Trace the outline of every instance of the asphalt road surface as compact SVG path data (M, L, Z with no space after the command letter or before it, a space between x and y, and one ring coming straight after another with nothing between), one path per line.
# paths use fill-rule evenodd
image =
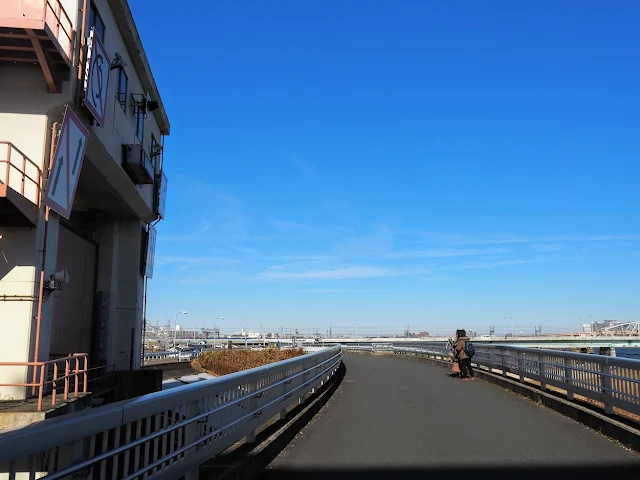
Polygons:
M447 370L426 364L393 357L358 355L345 355L344 360L347 370L344 380L327 404L269 466L264 473L267 478L277 476L277 472L298 469L385 468L452 468L461 466L499 468L522 467L529 468L569 466L593 467L614 464L618 467L640 468L640 456L592 430L551 410L481 380L464 381L446 376Z

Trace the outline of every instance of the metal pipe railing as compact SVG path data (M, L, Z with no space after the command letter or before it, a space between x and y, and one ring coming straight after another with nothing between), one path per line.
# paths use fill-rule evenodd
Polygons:
M253 443L258 429L277 415L283 416L291 405L300 403L307 393L312 393L338 371L342 357L341 348L333 347L280 362L175 388L45 421L0 436L0 471L9 472L9 479L13 480L23 472L36 472L37 478L60 479L80 475L86 477L118 480L135 478L176 479L196 470L201 464L244 438Z
M0 383L0 387L32 387L32 396L37 391L37 411L42 411L44 397L51 391L51 407L55 407L57 403L57 399L59 383L63 383L62 391L64 400L68 402L70 390L70 380L74 379L73 395L78 398L80 392L87 393L87 381L88 359L87 354L81 353L57 359L41 362L0 362L0 368L9 367L20 367L33 368L36 373L34 380L28 383ZM64 375L59 375L59 364L64 363ZM49 380L50 372L49 367L52 367L52 374Z
M43 12L45 23L51 30L51 31L69 59L72 57L71 52L73 44L72 42L73 34L73 24L69 16L63 6L61 0L44 0ZM61 38L61 31L65 37Z
M550 386L566 392L568 399L572 400L578 395L602 404L604 411L609 414L616 408L640 416L640 361L621 358L579 353L518 347L496 346L480 346L476 344L476 355L471 359L476 368L498 372L505 376L515 376L521 382L526 383L537 382L544 391ZM443 345L432 345L427 347L393 347L394 353L427 356L449 362L450 349Z
M40 167L28 157L23 152L10 142L0 140L0 151L5 150L5 155L0 155L0 182L5 184L16 191L36 205L40 203L42 191L42 176ZM31 170L35 171L34 178L26 171L29 165ZM24 187L28 181L34 187L30 190ZM2 166L4 163L4 173ZM16 172L14 177L13 172Z

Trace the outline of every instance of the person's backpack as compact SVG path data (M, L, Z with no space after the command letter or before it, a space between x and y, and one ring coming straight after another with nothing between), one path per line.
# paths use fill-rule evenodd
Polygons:
M475 354L476 353L476 349L475 345L471 342L466 340L465 344L464 349L465 354L470 358L472 358Z

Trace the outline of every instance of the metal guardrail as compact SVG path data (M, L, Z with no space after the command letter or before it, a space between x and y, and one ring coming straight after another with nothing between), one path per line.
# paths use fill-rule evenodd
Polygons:
M520 336L509 337L505 336L488 336L472 337L471 340L477 345L493 345L518 346L533 348L571 348L602 347L640 347L640 335L615 335L575 334L577 335L543 336L532 336L528 337ZM417 338L413 337L401 338L379 337L359 338L323 339L319 342L325 345L370 344L383 344L388 343L396 345L415 346L429 345L438 342L446 342L448 337L427 337Z
M179 352L172 352L164 351L162 352L155 352L145 353L143 362L146 363L152 361L159 360L172 359L179 358ZM302 347L305 353L315 352L325 349L329 346L319 345L317 346L304 346ZM192 356L191 359L195 359L199 354L207 352L213 352L213 349L206 349L199 353ZM270 347L253 347L251 351L258 351L266 349ZM286 349L292 347L280 347Z
M524 384L527 379L538 383L543 390L550 386L566 391L568 400L572 400L577 395L602 403L605 413L613 413L613 408L618 408L627 412L640 415L640 361L606 356L530 348L501 346L480 346L476 345L476 353L471 363L477 368L488 370L498 370L505 376L514 375ZM432 345L422 347L394 347L393 352L399 354L421 355L443 360L449 360L450 350L444 345Z
M53 35L65 53L68 59L72 59L72 45L73 25L69 16L63 6L61 0L45 0L44 5L44 18L46 26L50 29Z
M343 350L350 351L367 351L376 352L393 351L394 346L390 344L388 345L354 345L344 344L346 345L341 345Z
M160 360L170 358L177 358L178 356L178 352L158 352L156 353L145 353L144 355L144 359L145 361L154 360Z
M190 351L188 355L182 354L184 355L179 354L182 352L172 352L168 351L158 352L145 353L143 357L143 365L153 361L161 360L174 359L178 359L178 362L185 361L191 361L197 358L201 354L212 350L205 350L203 351Z
M329 347L321 346L303 346L302 348L305 353L308 353L320 351Z
M34 368L34 381L29 383L1 383L0 387L31 387L31 394L35 395L37 390L37 411L42 411L45 396L50 395L50 406L55 408L59 394L62 394L64 401L68 401L71 393L77 398L80 393L87 393L87 378L88 364L87 353L79 353L48 361L36 362L0 362L1 368L21 367Z
M201 464L244 438L253 443L258 429L277 414L283 414L290 405L301 402L307 392L312 392L335 374L340 366L343 352L337 346L284 361L164 391L45 421L0 435L0 472L8 472L8 480L14 480L31 471L29 478L66 479L81 477L120 480L149 478L162 480L194 477Z
M39 166L28 157L11 142L0 140L0 183L4 183L36 205L39 205L42 191L42 175Z

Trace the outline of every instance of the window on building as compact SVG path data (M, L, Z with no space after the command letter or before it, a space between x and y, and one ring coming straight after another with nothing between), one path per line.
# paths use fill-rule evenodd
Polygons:
M127 96L128 82L128 78L123 68L118 68L117 90L116 95L120 104L122 108L126 111Z
M89 31L93 27L95 27L95 33L100 39L104 45L105 25L98 11L92 1L88 14L89 13L88 25Z

